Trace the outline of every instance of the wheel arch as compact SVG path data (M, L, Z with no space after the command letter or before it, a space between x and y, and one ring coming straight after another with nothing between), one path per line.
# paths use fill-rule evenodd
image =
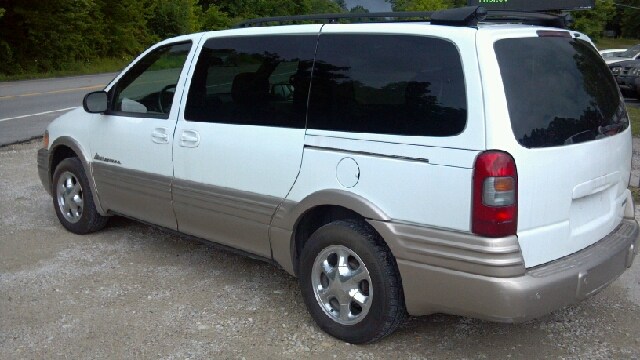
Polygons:
M278 261L285 269L294 275L298 277L300 255L305 243L313 233L322 226L334 221L351 219L388 221L392 219L385 212L372 202L359 195L347 191L330 189L315 192L309 195L299 202L285 201L281 206L275 216L272 224L274 228L285 229L281 234L290 234L287 239L283 239L272 241L274 260Z
M94 181L90 163L90 155L74 138L63 136L56 139L52 144L50 148L49 165L49 171L48 175L51 188L51 192L53 195L53 175L55 172L57 166L64 160L68 158L77 157L81 162L90 184L93 200L97 210L100 215L105 216L107 215L101 205Z

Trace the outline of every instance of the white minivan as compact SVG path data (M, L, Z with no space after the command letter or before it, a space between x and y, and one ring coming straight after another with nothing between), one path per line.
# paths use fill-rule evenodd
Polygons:
M212 242L277 265L299 278L303 297L314 320L325 332L351 343L371 342L392 332L406 316L441 312L503 322L522 322L582 300L600 291L630 267L637 252L639 230L629 189L632 138L625 105L612 75L586 35L560 28L482 22L483 8L474 7L431 13L431 21L415 21L312 24L242 28L182 36L162 41L144 52L103 90L86 95L83 106L50 123L37 162L43 186L52 194L55 211L65 229L81 235L104 227L109 216L120 215Z

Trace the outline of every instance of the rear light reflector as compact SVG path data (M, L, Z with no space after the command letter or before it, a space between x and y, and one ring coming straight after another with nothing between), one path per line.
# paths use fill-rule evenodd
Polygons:
M507 206L515 204L515 179L511 177L489 177L484 180L483 191L483 204L490 206Z
M517 230L517 172L514 158L506 152L498 151L487 151L479 155L475 162L473 180L472 232L481 236L496 237L515 235Z

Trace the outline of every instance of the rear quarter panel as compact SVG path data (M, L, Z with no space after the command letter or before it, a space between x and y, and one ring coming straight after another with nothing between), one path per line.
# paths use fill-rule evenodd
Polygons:
M311 194L326 189L338 189L351 192L372 202L393 220L458 231L470 231L470 220L472 177L472 168L477 154L485 148L483 107L481 81L476 58L475 29L419 24L395 24L391 25L369 24L350 25L333 24L323 27L322 33L404 34L408 35L438 37L453 42L458 49L464 71L467 99L468 118L465 130L460 135L443 137L409 136L363 133L353 133L308 129L305 140L305 149L299 176L286 201L299 202ZM351 158L359 165L358 183L350 188L338 182L338 164L344 158Z
M584 143L545 148L528 149L519 144L513 133L503 83L493 44L497 40L505 37L505 33L481 29L478 33L478 59L482 76L485 107L487 149L497 149L509 152L515 158L518 175L518 236L526 267L536 266L576 252L598 241L616 228L623 216L631 164L631 137L630 126L622 133L599 140ZM536 36L536 28L513 27L507 36L511 38ZM595 194L588 196L580 193L586 186ZM601 207L598 214L592 211L595 207ZM597 188L596 182L602 182L602 189Z

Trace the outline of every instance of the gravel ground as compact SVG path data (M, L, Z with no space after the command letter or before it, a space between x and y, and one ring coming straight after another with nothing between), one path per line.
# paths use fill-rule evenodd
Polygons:
M441 315L409 318L395 334L370 345L356 346L335 340L314 325L303 304L296 279L274 266L224 251L122 218L113 218L107 228L95 234L78 236L65 231L55 217L51 198L43 189L37 176L36 157L39 141L0 148L0 359L108 358L219 359L289 359L312 358L365 359L390 358L396 359L595 358L639 358L640 352L640 261L604 291L582 303L523 324L499 324L461 317ZM640 157L634 157L634 169L640 169Z

